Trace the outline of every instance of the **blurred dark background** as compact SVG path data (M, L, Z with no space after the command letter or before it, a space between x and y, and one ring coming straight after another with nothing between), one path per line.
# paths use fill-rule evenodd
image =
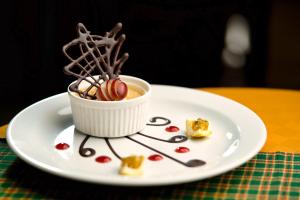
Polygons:
M122 50L130 53L130 58L123 67L122 73L140 77L154 84L166 84L190 87L218 87L222 86L261 87L300 89L300 44L300 2L296 0L283 1L237 0L224 1L220 0L129 0L125 1L117 0L42 0L19 1L14 0L7 2L2 2L1 11L2 26L1 31L2 44L1 59L1 75L0 82L1 96L0 125L6 123L19 111L29 105L46 97L66 91L67 85L75 78L64 75L63 68L69 61L62 55L62 46L76 37L76 23L81 22L94 34L100 35L109 30L118 22L123 22L123 32L127 37Z

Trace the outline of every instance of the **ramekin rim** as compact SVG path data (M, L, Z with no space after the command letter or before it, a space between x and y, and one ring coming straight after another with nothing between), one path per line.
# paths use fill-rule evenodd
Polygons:
M149 89L144 91L146 92L142 95L138 97L126 100L116 101L102 101L87 99L82 98L78 96L74 95L75 92L70 91L70 86L77 81L74 81L68 85L67 90L69 95L76 99L80 101L86 101L87 103L91 103L93 102L97 104L106 104L110 105L117 104L123 104L126 102L133 102L138 101L142 99L146 98L149 96L150 96L152 90L151 89L151 84L144 80L140 78L134 76L126 75L120 75L120 78L129 78L137 80L144 83L148 88Z

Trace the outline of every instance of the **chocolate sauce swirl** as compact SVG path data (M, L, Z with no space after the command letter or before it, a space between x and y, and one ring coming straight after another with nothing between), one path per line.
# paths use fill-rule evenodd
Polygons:
M145 125L152 126L163 126L167 125L171 123L171 120L164 117L156 116L157 117L152 117L149 121L152 123L148 123ZM158 120L162 121L161 120L164 122L159 123Z
M185 162L178 159L156 149L155 148L148 145L129 136L125 136L124 138L126 138L136 143L149 149L170 159L178 163L187 167L197 167L205 165L206 163L205 161L197 159L192 159ZM142 136L145 137L156 140L169 143L181 143L186 142L188 138L185 136L181 135L177 135L172 137L168 139L163 139L155 137L138 132L137 134ZM81 143L79 149L79 154L84 157L90 157L96 154L96 150L92 148L88 148L84 147L90 136L86 136L82 142ZM158 117L152 117L149 121L152 123L146 125L153 126L163 126L167 125L171 123L171 120L170 120L166 118L157 116ZM110 150L117 158L121 160L122 158L116 151L113 147L111 143L109 138L101 138L99 139L104 139ZM162 120L163 122L161 123L157 122L157 120Z
M90 138L90 136L86 136L82 142L81 143L79 149L79 154L84 157L90 157L96 154L96 153L95 149L91 148L85 148L84 146L89 138Z
M117 158L121 160L122 158L114 149L109 141L109 139L107 138L105 138L105 141L111 151Z
M169 158L170 159L174 161L187 167L196 167L201 166L205 164L206 164L206 162L201 160L195 159L190 160L186 162L184 162L173 157L156 149L145 144L137 140L136 140L129 136L127 136L125 137L129 139L129 140L134 141L134 142L139 144L145 147L162 155Z
M172 137L167 140L159 138L158 138L151 136L138 132L137 134L142 136L146 137L160 141L171 143L181 143L187 140L188 138L185 136L181 135L177 135Z

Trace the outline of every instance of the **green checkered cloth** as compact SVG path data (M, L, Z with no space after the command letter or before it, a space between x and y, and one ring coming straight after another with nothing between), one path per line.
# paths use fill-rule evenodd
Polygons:
M115 187L79 182L66 179L45 173L21 161L9 148L5 142L1 142L0 147L0 199L13 199L17 198L26 199L281 199L300 199L300 155L296 154L280 152L272 153L260 153L251 160L242 166L228 173L209 179L190 183L170 186L158 187Z

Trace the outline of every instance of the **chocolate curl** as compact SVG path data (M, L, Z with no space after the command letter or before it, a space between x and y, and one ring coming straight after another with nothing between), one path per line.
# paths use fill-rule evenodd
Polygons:
M110 32L106 32L104 36L92 35L90 33L85 27L82 23L78 23L77 27L78 37L67 44L63 46L63 53L71 62L64 67L64 72L68 75L76 76L77 80L74 85L70 86L70 90L77 92L81 97L85 98L94 99L96 98L95 94L90 94L89 92L94 86L97 87L103 82L109 79L115 78L119 76L121 68L129 56L128 53L124 53L120 59L119 56L120 49L125 39L125 35L123 34L117 38L117 35L122 28L122 24L118 22L115 26ZM76 46L79 48L80 56L74 59L68 52L68 50ZM84 80L91 84L85 91L80 91L78 87L82 80Z

